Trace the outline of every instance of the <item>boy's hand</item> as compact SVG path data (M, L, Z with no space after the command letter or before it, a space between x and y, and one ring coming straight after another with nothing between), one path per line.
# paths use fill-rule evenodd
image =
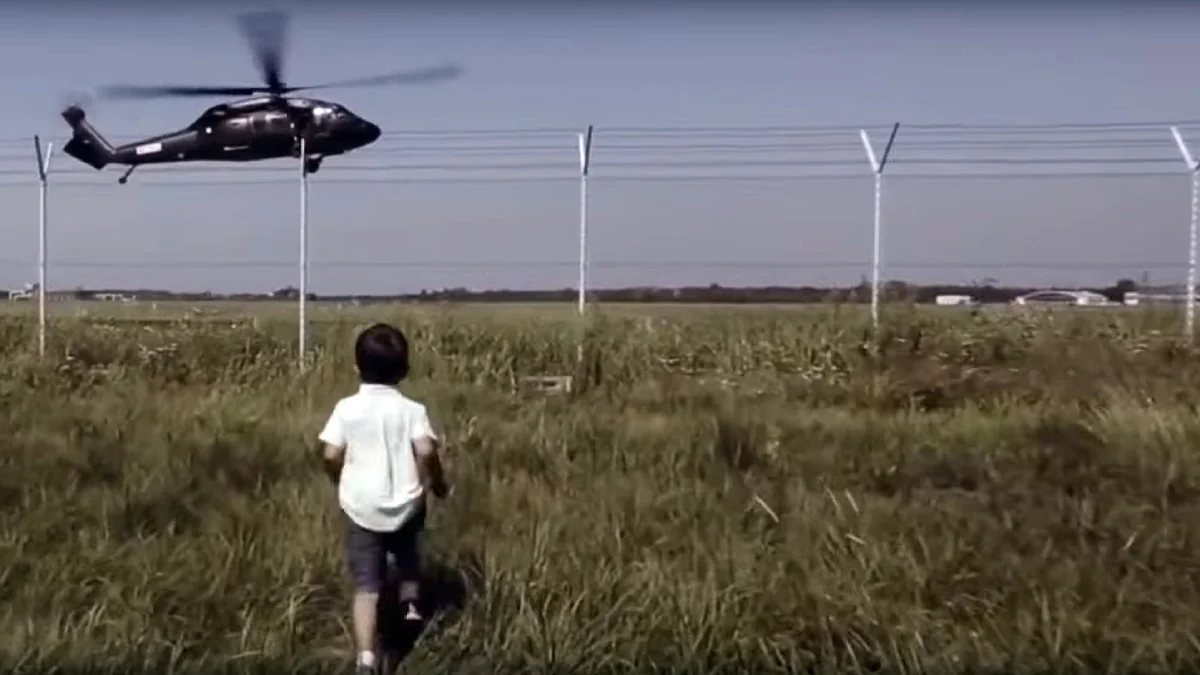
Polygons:
M423 405L412 409L409 431L419 481L424 491L433 494L436 499L444 499L450 492L439 456L440 442L431 425L427 411Z
M448 495L449 489L439 455L437 440L431 436L424 436L414 440L413 449L421 485L433 493L436 498L441 499Z
M448 483L443 479L432 482L431 491L437 499L444 499L449 495L450 491Z
M345 448L327 443L322 443L322 460L324 471L335 486L339 481L345 458Z

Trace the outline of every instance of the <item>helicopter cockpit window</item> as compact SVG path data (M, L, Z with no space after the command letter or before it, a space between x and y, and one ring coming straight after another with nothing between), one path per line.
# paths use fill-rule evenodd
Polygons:
M324 106L318 106L313 109L313 120L319 125L327 124L333 120L335 116L334 109Z

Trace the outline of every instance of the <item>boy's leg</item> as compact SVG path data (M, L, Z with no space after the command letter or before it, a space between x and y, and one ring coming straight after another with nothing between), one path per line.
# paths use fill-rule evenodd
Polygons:
M389 551L394 557L398 575L398 595L406 620L421 621L422 617L418 607L421 575L421 562L420 539L425 525L425 510L423 505L389 541Z
M375 649L379 592L384 580L385 571L385 536L365 529L349 521L346 544L347 564L355 587L352 609L355 645L358 656L358 666L373 669L376 665Z

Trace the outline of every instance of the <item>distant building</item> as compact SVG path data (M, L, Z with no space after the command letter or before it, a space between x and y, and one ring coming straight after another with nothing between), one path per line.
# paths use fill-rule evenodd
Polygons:
M1088 291L1062 290L1040 290L1015 298L1012 304L1023 305L1054 305L1101 306L1111 304L1107 297L1099 293Z
M979 304L975 298L969 295L953 294L948 294L944 295L936 295L934 304L942 306L966 306Z
M46 295L46 301L51 302L62 302L95 300L111 302L130 302L136 299L133 295L123 293L109 292L92 293L81 290L50 290ZM5 291L0 291L10 301L35 301L38 297L38 289L37 284L27 284L21 289L12 289Z
M1156 292L1152 292L1132 291L1125 294L1123 300L1124 304L1130 306L1154 304L1182 304L1187 302L1186 294L1185 290L1172 291L1170 290L1164 290ZM1196 298L1200 298L1200 293L1198 293Z
M7 299L11 301L16 301L29 300L35 296L36 292L39 287L37 283L25 283L21 289L10 289L6 291Z

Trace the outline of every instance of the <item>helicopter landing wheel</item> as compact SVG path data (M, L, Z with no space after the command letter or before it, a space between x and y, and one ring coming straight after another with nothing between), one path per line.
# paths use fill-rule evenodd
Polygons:
M310 157L305 160L305 173L313 174L320 170L322 159L321 157Z
M128 167L124 173L118 178L118 183L122 185L126 184L130 176L136 167L136 164Z

